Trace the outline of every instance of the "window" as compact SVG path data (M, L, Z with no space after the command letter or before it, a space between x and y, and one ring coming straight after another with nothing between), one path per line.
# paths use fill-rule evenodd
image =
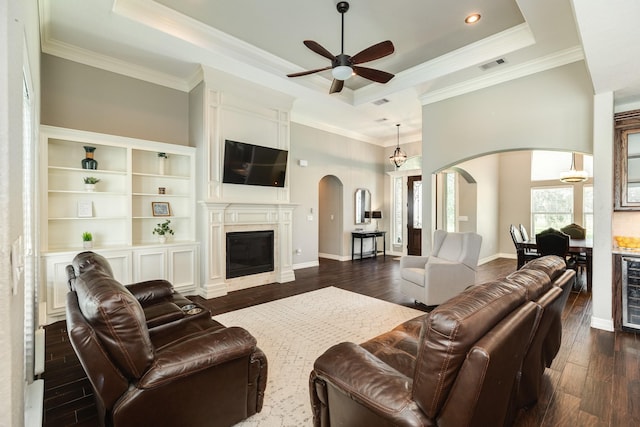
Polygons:
M533 234L536 234L550 227L559 229L573 222L573 186L566 187L539 187L531 189L531 209L533 229Z
M422 181L413 181L413 228L417 229L421 229L422 227Z
M593 238L593 185L585 185L583 188L583 223L586 230L586 238L589 239Z
M568 170L570 168L572 156L570 152L542 151L536 150L532 152L531 167L531 181L557 180L561 172Z
M392 242L395 244L401 245L403 241L403 177L396 177L393 181L393 199L394 203L393 208L393 217Z
M446 211L445 218L446 224L445 229L449 232L456 232L456 173L448 172L443 175L445 175L445 201Z

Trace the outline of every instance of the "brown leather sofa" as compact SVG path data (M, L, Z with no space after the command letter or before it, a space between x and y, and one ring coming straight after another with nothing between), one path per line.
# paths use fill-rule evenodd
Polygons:
M561 337L561 314L575 276L575 271L565 269L565 263L558 257L543 257L530 262L522 269L503 279L469 287L431 312L404 323L392 330L361 344L341 343L330 348L316 360L310 376L310 394L315 426L470 426L497 426L510 425L519 409L531 404L537 399L545 366L549 366L559 349Z
M224 326L212 320L208 310L175 292L170 284L164 280L150 281L124 286L114 279L108 263L103 257L92 252L83 252L74 258L73 265L67 267L70 291L67 295L67 327L71 343L93 387L101 426L179 425L200 426L230 426L260 411L262 406L267 374L267 359L256 346L256 340L245 329Z

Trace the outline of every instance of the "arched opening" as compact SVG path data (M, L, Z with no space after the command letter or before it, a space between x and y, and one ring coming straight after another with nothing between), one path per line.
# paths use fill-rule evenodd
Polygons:
M319 209L318 216L318 255L320 258L341 259L343 252L343 184L340 179L333 175L326 175L319 181L318 202Z

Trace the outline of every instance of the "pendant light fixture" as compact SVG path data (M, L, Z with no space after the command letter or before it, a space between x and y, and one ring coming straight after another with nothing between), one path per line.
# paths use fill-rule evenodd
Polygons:
M578 183L586 181L588 178L588 173L583 170L576 170L575 165L575 154L576 153L572 152L572 160L570 170L560 173L560 181L567 183Z
M401 150L399 144L399 130L400 124L396 124L397 128L397 146L392 156L390 156L390 162L396 166L396 168L401 166L402 165L406 162L407 157L406 153Z

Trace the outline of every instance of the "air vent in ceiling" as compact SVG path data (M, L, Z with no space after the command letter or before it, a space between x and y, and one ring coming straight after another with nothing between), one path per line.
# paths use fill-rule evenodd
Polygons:
M381 119L376 119L375 122L382 123L380 122L384 122L388 120L387 118L379 118Z
M386 103L390 102L389 100L385 98L381 98L381 99L374 101L373 104L378 106Z
M483 70L487 70L498 66L506 63L506 61L502 58L495 60L482 65L478 68L480 68Z

